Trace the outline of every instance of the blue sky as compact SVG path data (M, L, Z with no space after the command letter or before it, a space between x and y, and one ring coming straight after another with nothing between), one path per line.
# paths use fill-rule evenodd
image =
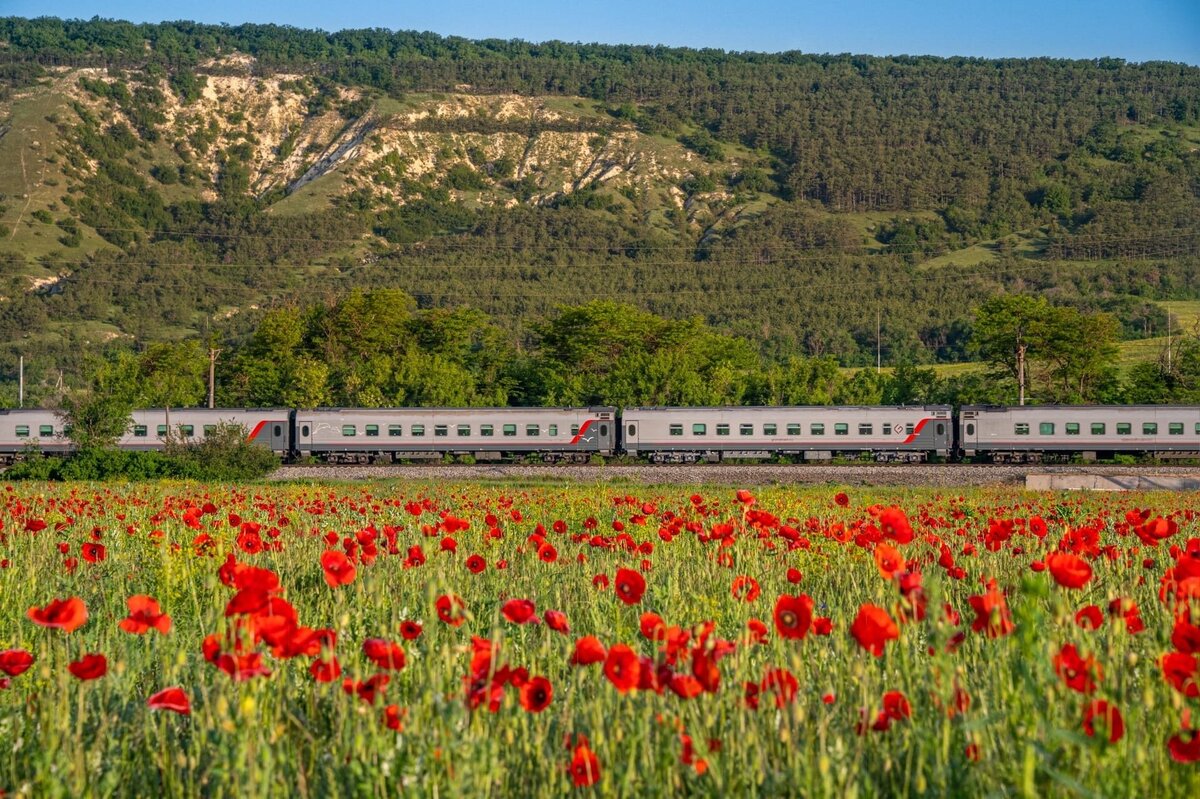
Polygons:
M215 23L266 22L330 30L363 27L427 30L465 37L677 45L763 51L798 50L816 53L924 54L999 57L1046 56L1076 58L1112 56L1134 61L1168 60L1200 65L1200 0L841 0L609 0L602 2L571 0L414 0L337 2L262 0L170 0L110 0L100 3L71 0L0 0L0 14L17 16L102 17L140 21L184 19Z

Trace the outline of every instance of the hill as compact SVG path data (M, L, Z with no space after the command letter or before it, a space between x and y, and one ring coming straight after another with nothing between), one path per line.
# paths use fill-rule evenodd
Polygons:
M253 329L263 308L321 301L357 288L401 287L425 307L474 306L489 313L518 340L529 322L562 304L612 297L670 317L701 316L721 331L751 338L769 358L833 355L846 367L874 362L878 344L887 363L963 362L973 305L999 291L1028 290L1083 309L1113 312L1128 340L1158 336L1167 324L1162 300L1200 300L1200 68L1164 63L733 53L681 49L464 40L388 31L318 32L271 26L154 25L0 18L6 85L0 92L0 336L7 365L21 352L71 371L89 348L216 334L237 341Z

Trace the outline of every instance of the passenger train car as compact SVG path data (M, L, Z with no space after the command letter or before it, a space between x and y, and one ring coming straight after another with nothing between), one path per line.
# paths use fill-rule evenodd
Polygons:
M840 455L856 457L869 453L880 461L920 462L932 456L947 457L952 453L952 422L950 406L905 407L887 406L838 407L814 406L776 407L739 406L704 408L625 408L621 415L623 453L645 457L655 463L767 458L778 456L799 456L806 460L827 460Z
M395 408L366 409L356 408L297 410L294 417L297 454L334 462L391 462L410 459L436 459L449 455L469 455L478 460L500 460L506 457L538 454L547 462L587 462L593 454L608 456L617 452L617 410L612 407L571 408Z
M1120 453L1143 454L1162 459L1200 457L1200 406L1133 405L1129 406L964 406L960 409L958 439L961 455L965 458L988 458L995 462L1035 462L1078 455L1084 460L1094 460Z

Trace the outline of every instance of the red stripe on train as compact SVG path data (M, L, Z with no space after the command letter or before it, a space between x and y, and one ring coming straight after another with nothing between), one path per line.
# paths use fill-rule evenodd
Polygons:
M589 419L584 422L579 431L573 438L570 443L570 445L574 445L578 443L591 425L594 420Z
M915 440L923 428L931 419L926 418L919 421L914 429L913 433L908 435L903 444L908 444Z
M267 420L260 420L257 424L249 434L246 441L252 441L256 438L263 428L267 423Z

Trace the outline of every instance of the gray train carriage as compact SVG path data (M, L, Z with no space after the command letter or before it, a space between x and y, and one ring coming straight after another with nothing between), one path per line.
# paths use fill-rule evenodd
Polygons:
M615 407L563 408L498 408L391 408L365 409L353 408L297 410L295 417L295 442L297 454L334 462L361 463L440 458L446 455L468 455L480 461L494 461L536 454L546 462L586 462L594 455L608 456L616 452L617 423Z
M63 420L58 411L46 409L11 409L0 411L0 462L10 463L28 450L34 449L47 454L67 454L74 446L65 433Z
M119 448L127 450L159 450L164 449L168 435L184 442L201 441L221 423L238 424L245 429L248 440L265 447L282 456L289 456L292 450L291 433L291 408L249 408L241 409L219 408L191 408L169 409L136 409L132 415L132 424L118 443Z
M1148 455L1159 458L1183 458L1200 457L1200 406L1174 406L1132 405L1123 406L963 406L959 416L959 447L963 458L989 459L995 462L1038 462L1046 460L1065 460L1077 455L1086 461L1121 453Z
M899 406L830 407L817 406L747 407L702 408L626 408L622 414L622 445L626 454L644 457L655 463L674 463L795 456L808 460L826 460L839 456L860 457L868 452L879 462L922 462L933 456L948 457L952 451L952 423L950 406L903 407Z

